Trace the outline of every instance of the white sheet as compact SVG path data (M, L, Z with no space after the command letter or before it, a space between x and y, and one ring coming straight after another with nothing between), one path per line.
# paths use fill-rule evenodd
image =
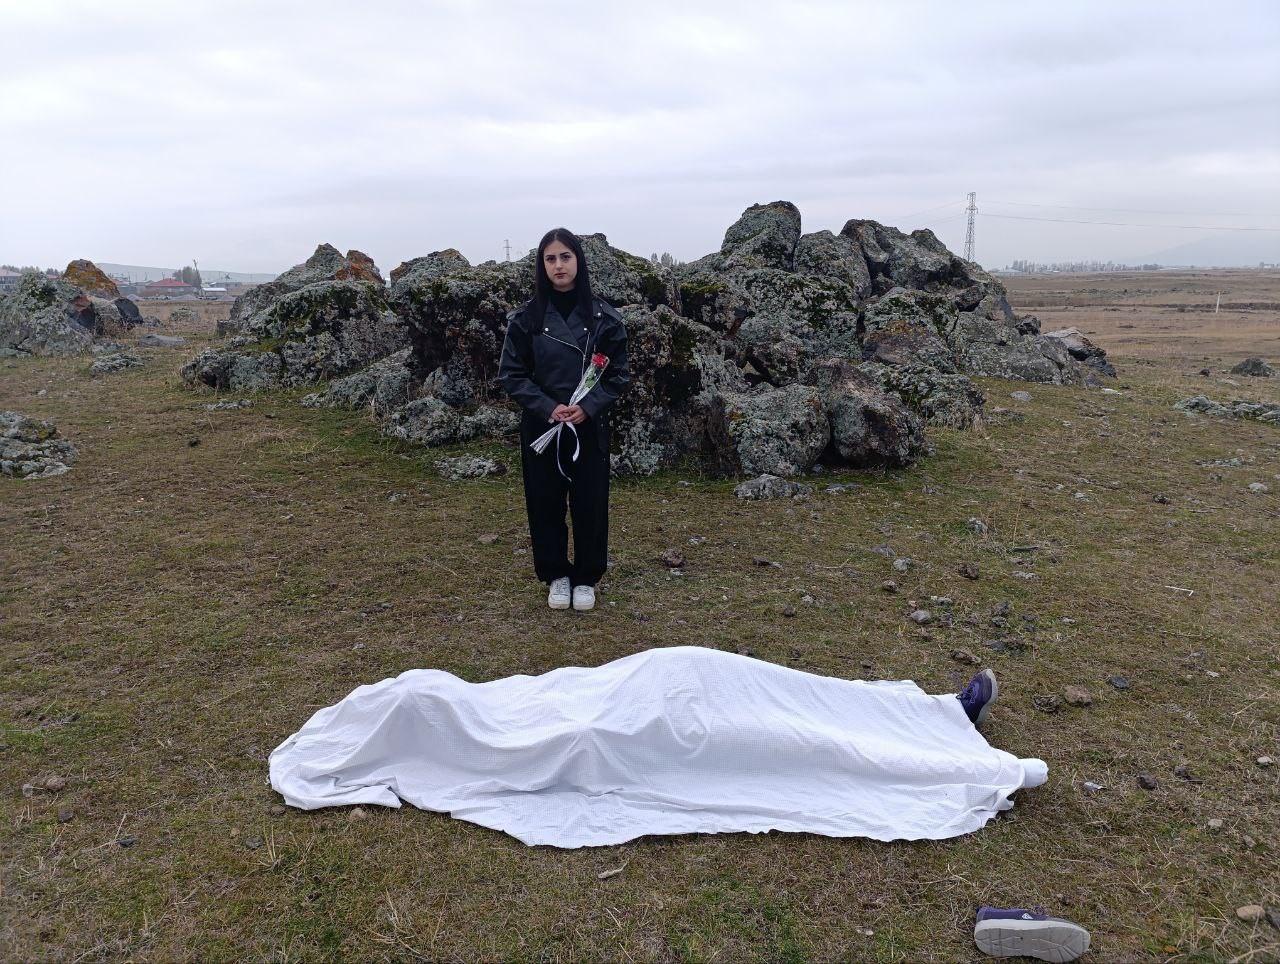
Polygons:
M976 830L1011 804L1011 793L1046 781L1046 765L992 748L967 718L954 695L927 695L913 682L863 682L824 677L709 648L677 647L650 650L595 668L569 668L472 684L437 670L415 670L357 689L337 704L319 711L269 756L270 782L291 806L306 809L349 804L400 806L401 801L506 832L526 843L569 848L620 843L647 834L783 830L887 840L948 838Z

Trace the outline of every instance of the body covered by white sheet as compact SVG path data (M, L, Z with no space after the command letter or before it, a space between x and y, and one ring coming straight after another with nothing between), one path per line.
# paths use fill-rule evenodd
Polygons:
M779 830L880 839L941 839L974 831L1011 804L1010 794L1046 780L1046 765L992 748L970 722L955 695L929 696L913 682L862 682L819 676L742 656L693 646L649 650L592 669L571 668L471 685L443 671L416 670L357 689L339 703L320 711L270 754L270 782L290 805L305 809L351 804L399 806L401 801L506 832L527 843L568 847L615 844L648 834Z

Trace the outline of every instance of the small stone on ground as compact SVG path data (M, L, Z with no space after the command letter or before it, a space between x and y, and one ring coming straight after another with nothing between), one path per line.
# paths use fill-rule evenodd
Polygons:
M1064 688L1064 696L1067 703L1073 706L1082 707L1091 705L1093 701L1092 696L1086 688L1076 685L1069 685Z
M508 471L505 463L497 460L475 456L461 456L436 460L434 466L441 477L449 481L458 481L503 475Z

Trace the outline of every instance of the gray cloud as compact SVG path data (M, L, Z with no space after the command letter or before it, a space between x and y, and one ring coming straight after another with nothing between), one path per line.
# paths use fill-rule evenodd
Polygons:
M119 262L168 264L191 258L245 270L278 270L304 258L320 239L367 250L384 266L448 245L478 259L500 256L505 237L520 251L552 224L606 232L615 243L641 253L664 249L689 259L716 248L726 225L749 203L786 198L800 203L808 228L837 228L850 216L886 219L947 203L953 206L923 215L953 247L963 238L963 195L976 189L983 212L1036 213L995 201L1190 211L1280 211L1280 136L1273 114L1280 88L1280 19L1269 2L1184 3L1074 4L1051 11L1035 4L655 3L649 5L373 2L360 8L319 0L308 3L101 3L46 0L9 10L11 44L0 67L7 117L2 183L17 186L0 221L0 260L53 265L81 255ZM979 223L979 257L993 267L1013 258L1126 257L1194 241L1195 232L984 219ZM1141 220L1077 212L1076 219Z

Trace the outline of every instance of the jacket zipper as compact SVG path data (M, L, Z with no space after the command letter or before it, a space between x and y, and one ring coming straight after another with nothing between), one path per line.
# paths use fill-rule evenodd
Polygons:
M583 361L580 372L580 381L585 372L587 365L588 356L586 351L576 345L565 342L563 340L551 335L544 329L544 336L559 343L579 352L583 357ZM590 348L591 341L589 333L588 338L588 348Z

